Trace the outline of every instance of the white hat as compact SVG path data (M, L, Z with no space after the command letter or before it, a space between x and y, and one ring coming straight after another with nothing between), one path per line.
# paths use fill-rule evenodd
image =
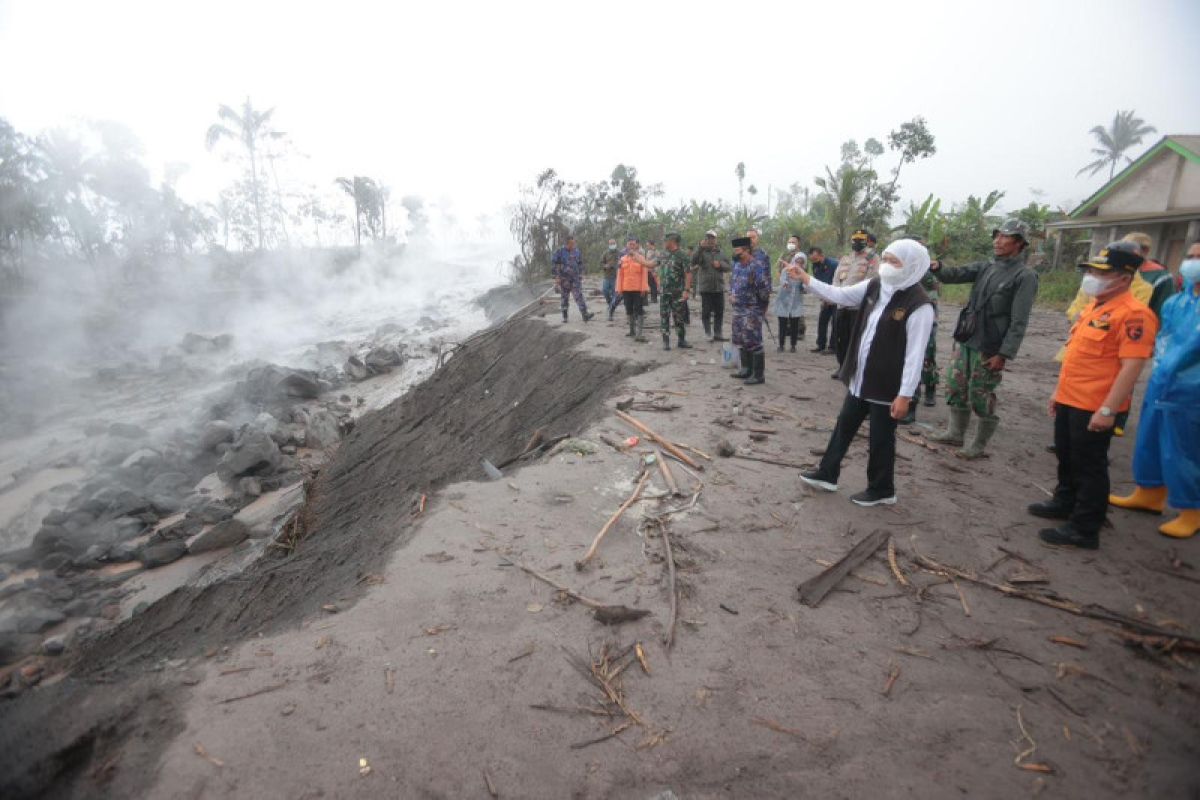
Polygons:
M718 235L716 231L711 229L707 231L706 230L705 236L707 237L711 237L716 238Z

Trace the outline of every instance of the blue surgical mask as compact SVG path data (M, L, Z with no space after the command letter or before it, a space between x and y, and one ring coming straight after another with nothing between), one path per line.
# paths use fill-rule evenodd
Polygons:
M1200 258L1190 258L1183 261L1180 267L1180 274L1186 285L1193 286L1200 283Z

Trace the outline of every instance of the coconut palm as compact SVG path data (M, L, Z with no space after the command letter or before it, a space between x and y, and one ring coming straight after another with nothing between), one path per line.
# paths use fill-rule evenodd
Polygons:
M355 227L356 247L361 247L362 220L366 217L370 227L374 230L373 219L379 206L379 190L375 182L370 178L362 176L354 176L353 178L339 177L334 181L353 201L355 208Z
M261 112L255 109L247 96L240 113L227 105L221 104L218 109L218 115L222 122L211 125L206 133L206 146L210 151L223 139L238 141L245 147L250 160L251 190L257 229L257 241L260 251L264 245L260 184L258 170L259 147L264 140L281 138L286 135L269 127L274 107Z
M1156 132L1156 128L1146 124L1143 119L1135 117L1135 110L1117 112L1112 122L1111 127L1107 129L1098 125L1093 127L1090 132L1097 140L1100 146L1092 149L1093 154L1098 155L1097 159L1080 169L1076 175L1086 172L1091 176L1099 172L1107 165L1110 171L1109 180L1114 176L1116 167L1123 157L1127 163L1133 160L1123 154L1128 150L1142 143L1143 137Z

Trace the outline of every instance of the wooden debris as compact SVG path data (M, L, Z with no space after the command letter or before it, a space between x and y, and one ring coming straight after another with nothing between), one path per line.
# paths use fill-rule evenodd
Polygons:
M983 578L970 571L940 563L917 552L914 559L925 569L948 578L953 577L990 588L1008 596L1022 599L1060 610L1078 616L1095 619L1117 625L1138 633L1177 639L1200 646L1200 638L1171 631L1118 613L1094 604L1083 606L1071 600L1054 595L1037 593Z
M956 591L960 600L965 616L970 617L971 613L970 609L964 594L961 588L957 582L951 579L951 583Z
M388 694L393 694L394 692L396 680L396 671L390 663L385 665L384 671L385 681L385 689Z
M1054 771L1048 764L1026 762L1025 759L1033 755L1037 748L1036 742L1029 733L1024 724L1021 713L1021 706L1018 705L1016 711L1017 722L1022 735L1030 746L1018 753L1014 760L1014 764L1021 769L1049 774Z
M229 668L220 670L219 675L223 676L251 671L257 668L253 666Z
M678 605L678 594L676 586L676 567L666 522L660 519L658 523L662 540L668 576L668 586L670 602L669 620L664 636L664 646L669 652L673 644L676 628Z
M723 610L732 615L739 615L739 611L732 607L723 603L719 604L719 609Z
M1049 637L1050 642L1062 645L1073 647L1080 649L1087 649L1088 645L1084 642L1064 636L1057 635Z
M605 624L617 624L621 622L639 619L650 614L648 610L632 608L621 605L611 605L584 596L524 564L513 561L512 564L533 577L551 586L576 601L593 609L595 618Z
M681 497L682 493L661 450L655 448L656 463L667 487L672 496Z
M651 429L630 415L622 411L613 412L622 420L655 441L669 452L692 468L698 470L702 470L701 466L683 452L680 447Z
M601 743L618 736L634 724L632 720L627 720L615 729L604 735L590 740L570 744L569 748L573 750L579 750L595 744Z
M804 469L803 465L776 459L741 454L736 452L731 455L732 458L769 464L782 467L800 470Z
M210 755L202 744L198 742L194 744L194 752L200 757L217 767L220 768L225 765L223 761Z
M225 704L251 698L287 687L287 681L271 685L249 693L220 700L219 704Z
M887 557L890 568L897 581L900 586L906 588L910 586L910 582L901 571L897 563L895 543L893 537L889 537L888 542Z
M575 562L575 568L580 571L594 556L602 540L627 509L639 498L649 476L648 472L643 470L632 494L608 520L594 539L590 546L583 556Z
M798 730L786 727L773 719L761 717L756 717L751 720L752 723L776 732L781 733L801 739L805 739L804 733Z
M889 697L900 674L900 668L896 665L892 665L883 688L882 694L885 698Z
M486 788L490 797L495 798L499 798L499 793L487 769L483 769L482 774Z
M649 676L651 672L645 652L640 642L635 644L634 651L640 666L645 674Z
M852 549L832 566L800 584L798 588L798 594L800 602L811 607L817 607L830 592L852 571L864 562L887 541L889 534L886 530L878 529L857 543Z

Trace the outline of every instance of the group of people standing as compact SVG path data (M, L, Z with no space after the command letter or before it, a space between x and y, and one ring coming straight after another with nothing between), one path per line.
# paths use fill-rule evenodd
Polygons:
M657 277L663 346L669 351L673 326L677 347L687 348L688 301L699 292L703 328L708 340L722 342L726 294L733 305L732 336L741 364L734 376L750 386L766 381L762 328L772 301L779 326L779 352L804 337L803 296L810 292L822 302L814 351L837 355L837 377L848 389L820 465L799 475L804 483L836 493L842 460L863 422L870 419L867 488L850 499L863 507L897 502L894 477L896 425L913 420L922 385L927 406L935 404L937 301L941 283L972 283L972 290L953 327L955 353L946 373L949 425L929 438L958 448L955 455L968 460L983 457L1000 424L995 395L1007 364L1018 356L1038 290L1038 275L1025 261L1030 234L1024 222L1010 218L993 231L993 258L957 267L944 266L915 237L894 241L879 255L869 231L854 231L850 253L834 260L815 247L803 253L798 236L790 237L775 272L755 230L731 240L732 258L726 260L711 229L689 256L678 234L668 234L663 252L643 252L633 236L619 253L613 240L602 262L609 320L623 299L630 326L628 336L644 343L645 301ZM1159 529L1171 536L1190 536L1200 530L1200 243L1193 244L1180 272L1184 292L1153 310L1142 298L1146 284L1158 298L1170 295L1137 240L1112 244L1080 267L1085 301L1070 332L1049 411L1054 420L1058 481L1052 500L1030 504L1029 513L1061 522L1039 534L1050 545L1095 548L1108 504L1160 513L1168 502L1184 513ZM1130 407L1134 384L1152 354L1156 361L1143 411L1134 467L1138 490L1127 498L1109 497L1108 449L1119 414ZM586 320L591 318L578 287L583 265L572 240L554 256L565 321L572 295ZM972 415L979 420L969 445L967 433ZM1154 348L1161 315L1165 335Z

